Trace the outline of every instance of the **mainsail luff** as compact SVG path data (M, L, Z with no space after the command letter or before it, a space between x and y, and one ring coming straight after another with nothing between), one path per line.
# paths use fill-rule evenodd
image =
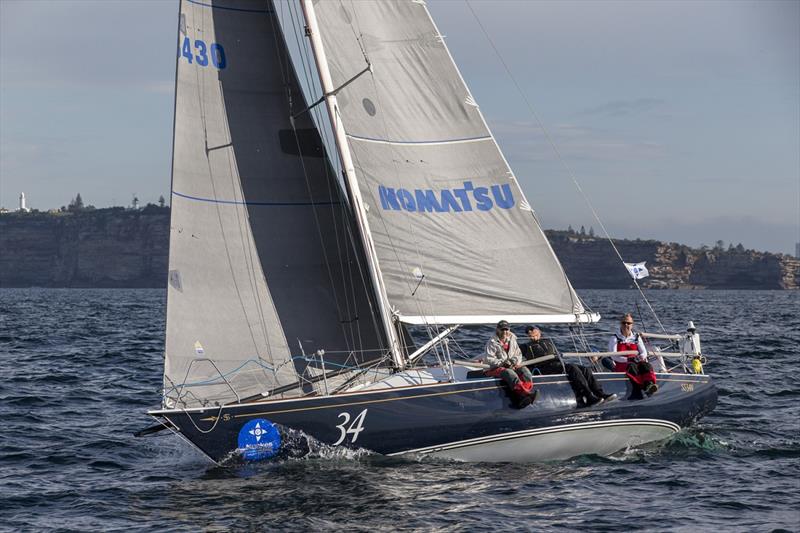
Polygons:
M423 2L412 0L386 0L379 2L313 2L334 86L339 86L370 63L371 71L338 92L338 110L353 158L360 191L368 207L367 214L389 302L401 320L411 323L436 323L447 317L471 317L470 323L497 316L512 318L559 317L556 321L571 322L590 320L576 295L450 55Z
M380 274L380 268L358 184L354 174L354 167L345 132L339 116L335 88L332 83L324 48L320 39L317 21L313 4L308 0L301 0L305 19L308 26L308 31L331 125L334 132L337 150L342 162L345 180L352 206L369 264L370 276L375 290L384 328L390 343L391 351L396 367L401 368L405 365L403 352L393 322L393 318L389 310L383 278ZM348 82L355 81L352 77Z
M181 1L176 84L172 210L165 360L165 404L186 406L225 403L298 384L311 391L308 380L319 374L322 360L336 370L358 366L385 353L386 339L371 319L374 295L361 281L362 250L347 240L351 221L311 119L306 115L291 122L287 94L302 109L304 100L290 62L279 25L267 4L241 0Z

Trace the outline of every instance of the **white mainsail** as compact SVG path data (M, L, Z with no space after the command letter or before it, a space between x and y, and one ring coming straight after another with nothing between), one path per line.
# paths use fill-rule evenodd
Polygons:
M596 315L586 314L469 91L459 73L423 2L416 0L393 0L352 2L304 0L320 36L336 95L333 115L347 134L348 147L367 217L388 302L401 321L408 323L487 323L503 318L514 321L569 322L596 320ZM368 66L371 70L353 79Z
M173 161L171 232L164 384L166 405L193 406L228 402L298 384L307 373L310 359L324 350L324 362L338 369L378 358L388 349L379 318L374 313L375 299L365 280L363 251L352 242L350 215L308 113L297 117L293 127L289 117L306 107L271 3L243 0L207 1L181 0L180 12Z

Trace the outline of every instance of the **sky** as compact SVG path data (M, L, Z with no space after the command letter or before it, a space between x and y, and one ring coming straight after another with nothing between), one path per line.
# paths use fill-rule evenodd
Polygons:
M757 1L576 1L428 0L431 11L461 71L526 194L545 228L600 227L573 183L574 175L612 236L712 245L718 240L760 250L791 253L800 238L800 0ZM169 195L177 2L170 0L109 1L33 0L0 0L0 206L14 209L23 190L31 207L46 209L66 205L79 191L85 203L99 207L129 204L135 193L144 203ZM550 146L538 120L555 143L558 153Z

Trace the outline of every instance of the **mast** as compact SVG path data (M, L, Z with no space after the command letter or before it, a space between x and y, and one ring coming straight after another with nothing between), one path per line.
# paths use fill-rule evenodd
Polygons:
M363 201L356 178L354 166L345 131L337 115L337 99L319 31L314 7L311 0L301 0L305 20L330 120L336 140L336 144L343 166L347 191L352 203L356 221L365 251L371 279L376 292L376 298L386 337L389 341L392 357L397 368L403 368L405 363L389 307L385 288L378 263L377 255L371 234Z

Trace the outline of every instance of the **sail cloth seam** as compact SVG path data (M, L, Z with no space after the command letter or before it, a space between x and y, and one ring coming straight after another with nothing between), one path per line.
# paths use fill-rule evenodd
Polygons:
M368 57L365 45L364 46L363 35L358 18L357 11L353 7L353 0L350 0L351 12L355 13L356 23L358 26L358 32L356 35L356 31L353 27L352 22L350 23L350 27L358 44L364 60L368 65L371 64ZM340 9L344 10L343 0L339 0Z
M360 136L348 133L347 138L359 141L383 144L403 146L404 145L437 145L460 144L493 140L492 136L483 136L467 138L420 141L403 141L384 139L379 139Z
M288 207L299 206L309 206L313 207L318 206L326 206L341 205L341 202L270 202L248 201L229 200L199 197L185 194L172 190L172 194L186 199L204 202L235 205L262 206Z
M471 5L469 0L465 0L466 4L479 26L482 32L497 56L509 77L524 101L529 111L539 126L555 153L559 161L567 172L576 188L591 211L593 216L600 226L606 238L609 242L617 256L624 265L624 260L621 254L588 197L584 192L571 168L566 162L562 156L560 151L542 122L529 100L524 93L510 70L508 66ZM650 303L636 279L633 279L634 284L664 333L667 333L657 314Z
M376 216L380 223L383 227L386 237L397 262L401 266L401 270L405 272L410 272L409 264L402 259L398 251L398 247L394 245L394 240L383 215L379 210ZM425 315L423 307L419 297L413 298L420 316ZM371 79L379 105L381 105L381 98L375 82L373 73ZM357 152L353 152L353 157L354 161L359 168L363 168ZM403 280L409 293L413 291L411 284L404 276ZM412 239L416 243L414 238L413 226L409 225L408 232ZM381 119L385 130L388 129L385 123L385 119ZM337 110L337 117L341 122L341 117ZM393 158L393 167L396 168L395 158ZM419 249L417 246L417 251L419 254ZM394 312L398 312L395 308Z

